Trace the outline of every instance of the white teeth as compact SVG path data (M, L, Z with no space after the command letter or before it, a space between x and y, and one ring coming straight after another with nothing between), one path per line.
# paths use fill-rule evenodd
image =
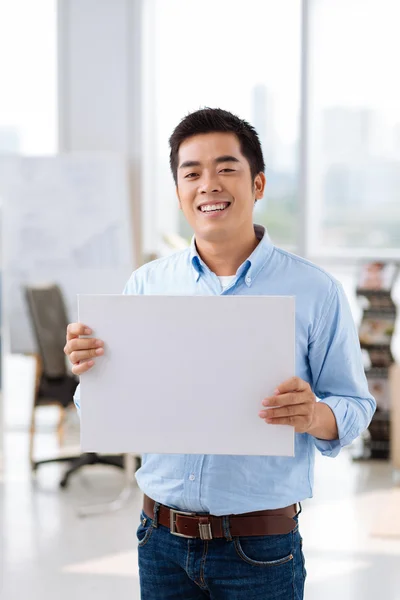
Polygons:
M228 205L227 203L223 203L225 204L211 205L204 205L200 207L201 211L204 212L209 212L218 210L220 211L225 209Z

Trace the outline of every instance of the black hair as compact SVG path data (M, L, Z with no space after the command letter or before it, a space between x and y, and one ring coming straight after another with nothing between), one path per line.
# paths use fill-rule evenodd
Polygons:
M170 150L170 165L175 184L177 184L178 156L180 145L187 139L195 135L217 132L233 133L238 137L242 154L248 160L253 181L257 174L265 171L265 165L260 141L257 133L254 127L246 121L228 111L218 108L211 108L207 107L189 114L182 119L173 132L169 140Z

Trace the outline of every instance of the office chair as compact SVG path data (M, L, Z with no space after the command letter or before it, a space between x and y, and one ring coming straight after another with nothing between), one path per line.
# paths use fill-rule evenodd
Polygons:
M71 474L83 466L93 464L104 464L124 468L123 455L100 456L95 453L85 453L78 456L68 456L34 461L35 410L40 406L58 406L60 410L60 418L57 429L59 444L63 442L63 428L67 409L73 405L73 396L78 383L78 378L67 370L66 358L64 353L65 337L68 320L62 293L58 285L53 284L40 287L24 286L25 296L27 303L32 327L36 341L38 352L35 356L36 364L35 390L30 431L30 460L32 471L36 471L39 465L54 462L70 462L71 465L60 482L62 488L66 487Z

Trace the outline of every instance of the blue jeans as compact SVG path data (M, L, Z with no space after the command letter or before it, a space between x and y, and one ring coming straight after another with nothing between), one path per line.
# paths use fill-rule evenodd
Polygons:
M186 539L172 535L167 528L157 523L155 516L151 518L142 512L140 524L137 531L139 560L139 569L142 600L200 600L206 598L214 600L302 600L306 574L302 549L302 541L297 524L294 530L288 534L251 537L230 538L229 532L226 538L203 541L199 539Z

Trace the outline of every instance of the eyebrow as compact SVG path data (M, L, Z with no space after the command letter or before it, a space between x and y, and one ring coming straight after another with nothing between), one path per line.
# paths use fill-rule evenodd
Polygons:
M218 164L228 162L234 162L238 163L241 161L235 157L231 155L224 155L219 157L218 157L212 161L216 164ZM185 161L180 165L180 169L192 167L197 167L202 165L199 161Z

